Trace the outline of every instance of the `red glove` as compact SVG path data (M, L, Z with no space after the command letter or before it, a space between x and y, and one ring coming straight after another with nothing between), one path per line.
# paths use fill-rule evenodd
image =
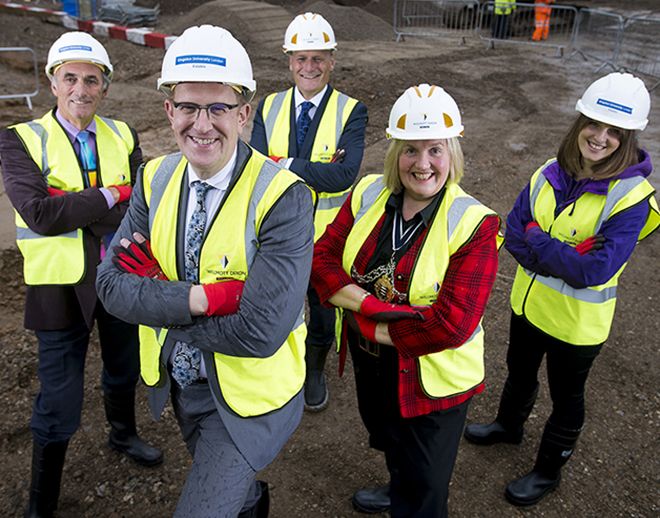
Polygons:
M279 160L283 159L284 157L277 156L273 155L269 155L269 158L273 161L277 163L279 163Z
M222 316L237 313L244 285L244 281L232 280L228 280L210 284L203 285L204 290L208 301L208 307L206 312L206 316Z
M119 194L119 198L117 203L121 203L127 200L129 200L132 192L132 186L128 185L112 185L107 188L113 188L117 190Z
M373 295L370 294L363 299L359 309L359 313L378 322L385 322L409 318L424 320L424 317L420 311L408 305L404 305L382 302Z
M527 224L525 228L525 232L526 232L533 228L539 228L540 230L540 225L535 221L531 221L531 222Z
M376 332L377 321L368 318L356 312L349 311L345 311L345 317L349 326L366 339L371 342L377 343L375 334Z
M68 194L67 191L66 191L52 187L48 187L48 193L50 197L64 196L64 195Z
M115 246L114 249L115 254L113 258L113 263L120 269L125 272L160 280L168 280L153 255L149 241L141 243L131 242L129 248Z
M596 250L603 249L605 239L603 235L598 234L589 237L580 243L575 246L575 250L577 251L580 256L582 256Z

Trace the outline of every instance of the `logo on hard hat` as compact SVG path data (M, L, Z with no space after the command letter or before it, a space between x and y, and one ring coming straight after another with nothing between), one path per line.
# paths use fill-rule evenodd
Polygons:
M612 101L606 100L608 99L599 98L596 103L598 105L628 114L632 114L632 108Z
M175 61L175 65L210 65L226 67L226 58L218 56L208 55L183 55L181 56L177 56Z
M69 46L62 47L57 51L61 52L59 53L82 50L81 51L91 52L92 50L93 49L89 46L83 45L67 45Z

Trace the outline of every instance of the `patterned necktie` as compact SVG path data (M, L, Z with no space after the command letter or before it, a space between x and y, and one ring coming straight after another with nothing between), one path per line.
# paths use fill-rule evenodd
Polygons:
M82 130L77 134L76 139L78 141L80 150L79 155L85 175L86 182L88 187L95 187L96 185L97 166L95 153L93 152L89 141L90 137L90 133L86 130Z
M207 215L205 203L206 194L213 188L210 184L195 181L191 184L196 192L196 204L187 228L184 256L185 277L187 281L197 282L199 278L199 262L202 243L205 231ZM191 384L198 378L201 364L201 352L197 347L183 342L176 342L172 363L172 375L176 382L183 388Z
M297 145L299 150L301 149L311 122L311 119L309 113L310 109L314 106L313 102L305 101L301 105L301 110L300 114L297 119L296 124L296 131Z

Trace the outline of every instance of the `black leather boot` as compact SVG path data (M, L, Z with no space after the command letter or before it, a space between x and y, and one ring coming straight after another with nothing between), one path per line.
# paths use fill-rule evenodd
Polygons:
M269 505L270 501L268 484L263 481L257 481L260 488L260 496L256 503L250 508L246 510L243 510L239 513L238 518L267 518L269 514Z
M505 492L506 499L511 503L518 506L528 506L536 504L552 491L557 488L561 480L561 469L571 456L581 430L568 429L560 427L548 422L545 427L536 462L532 471L519 479L513 481L507 485Z
M330 347L306 344L306 376L304 388L305 409L310 412L319 412L323 410L328 406L329 396L324 369L326 358Z
M371 514L382 513L387 511L391 508L390 489L390 484L373 488L362 489L355 492L352 498L352 503L355 510L362 513Z
M532 410L538 393L538 382L532 394L522 396L514 390L509 380L507 378L500 401L498 413L495 421L487 424L471 424L467 426L464 432L465 439L472 443L480 445L490 445L500 443L520 444L522 440L524 431L524 424Z
M124 454L138 464L149 467L160 465L163 461L163 454L161 450L152 446L145 442L137 436L135 417L135 391L105 393L104 398L106 415L111 428L108 443L110 448Z
M57 507L59 497L62 473L68 441L51 442L43 446L34 441L33 445L31 483L28 508L25 514L25 518L51 518Z
M464 435L465 439L474 444L483 445L490 445L500 443L520 444L523 436L523 431L522 427L516 430L512 431L506 429L496 420L488 424L471 424L466 427L464 431Z

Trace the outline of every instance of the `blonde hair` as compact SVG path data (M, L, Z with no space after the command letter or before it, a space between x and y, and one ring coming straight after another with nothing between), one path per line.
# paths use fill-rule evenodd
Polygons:
M392 192L396 194L402 191L403 187L399 175L399 171L398 164L399 158L408 142L405 140L393 139L389 146L385 156L383 174L386 187ZM458 137L447 138L442 140L449 155L449 175L447 181L449 183L459 184L464 174L464 155Z

